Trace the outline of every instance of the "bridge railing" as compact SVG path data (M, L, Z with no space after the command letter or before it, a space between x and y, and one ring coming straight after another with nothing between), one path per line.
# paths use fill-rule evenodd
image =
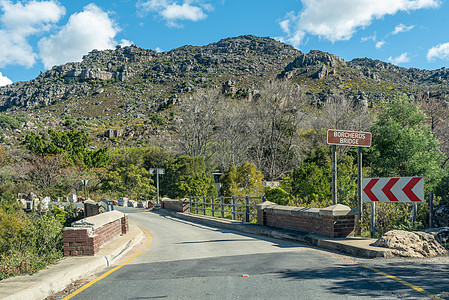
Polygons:
M240 197L236 196L228 197L220 196L222 197L191 196L189 199L189 212L192 213L205 215L209 215L213 217L225 218L234 220L238 220L246 222L251 222L257 218L257 211L255 208L256 205L266 200L264 196L260 197L248 197L250 196Z

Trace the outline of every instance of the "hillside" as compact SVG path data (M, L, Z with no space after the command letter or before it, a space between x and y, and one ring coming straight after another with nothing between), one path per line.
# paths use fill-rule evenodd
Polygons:
M149 136L163 137L169 131L176 114L176 104L185 95L201 88L217 88L240 98L251 98L265 82L278 78L292 81L301 85L313 103L324 104L339 96L348 97L373 107L380 100L393 98L402 93L417 99L435 98L445 102L448 97L449 71L443 68L435 71L402 68L391 64L366 58L360 58L347 62L334 55L316 50L305 54L288 45L267 37L241 36L229 38L204 46L185 46L166 52L161 53L132 46L102 51L92 50L79 62L56 66L27 82L19 82L0 88L0 111L8 115L20 115L27 120L23 129L41 131L51 127L83 128L101 143L144 143ZM22 131L3 128L7 139L12 141L20 137ZM118 129L118 134L105 133L109 129Z
M265 80L274 77L281 72L283 67L294 59L300 52L289 46L268 38L259 38L252 35L226 39L203 47L184 46L168 52L159 53L134 46L126 47L118 47L114 50L99 51L95 50L84 56L82 62L57 66L28 82L21 82L0 88L0 110L32 109L52 106L51 111L56 115L88 116L134 114L163 109L176 102L181 94L200 88L219 87L228 80L235 82L236 87L247 93L252 86L256 86Z

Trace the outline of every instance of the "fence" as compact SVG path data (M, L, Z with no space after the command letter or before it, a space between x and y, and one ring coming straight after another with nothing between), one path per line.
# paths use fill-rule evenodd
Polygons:
M235 220L240 220L246 222L250 222L257 218L257 210L255 209L255 205L265 201L265 197L248 197L250 196L242 197L233 196L231 197L197 197L189 197L189 212L199 214L208 215L215 217L225 218Z

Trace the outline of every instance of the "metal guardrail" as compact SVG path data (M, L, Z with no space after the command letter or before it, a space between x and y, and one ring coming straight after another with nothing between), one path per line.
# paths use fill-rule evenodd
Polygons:
M222 197L189 196L189 212L192 213L207 215L210 211L210 216L230 219L235 220L240 220L246 222L251 222L257 216L257 212L254 206L266 200L264 196L260 197L239 197L235 196L229 197L220 196Z

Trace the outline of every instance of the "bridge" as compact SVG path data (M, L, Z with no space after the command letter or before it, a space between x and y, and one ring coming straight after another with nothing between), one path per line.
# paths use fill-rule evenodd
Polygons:
M48 286L56 288L56 280L61 281L61 275L86 270L108 250L111 262L118 239L124 244L134 241L126 236L142 237L125 255L115 253L120 258L106 268L97 268L93 275L83 282L55 295L53 299L338 299L363 299L444 298L449 296L448 257L436 260L388 259L371 259L349 256L295 241L275 238L291 235L289 231L266 228L272 235L262 231L250 233L258 225L252 225L241 231L241 222L222 220L223 226L206 225L201 219L212 219L204 216L193 219L179 218L187 213L168 211L150 211L143 209L117 208L128 215L129 223L129 232L104 246L97 255L70 257L44 271L44 275L23 276L0 281L0 299L40 299L37 286L42 289L42 281L46 281ZM31 297L24 297L26 290L34 287ZM321 236L321 241L335 241L339 239Z

